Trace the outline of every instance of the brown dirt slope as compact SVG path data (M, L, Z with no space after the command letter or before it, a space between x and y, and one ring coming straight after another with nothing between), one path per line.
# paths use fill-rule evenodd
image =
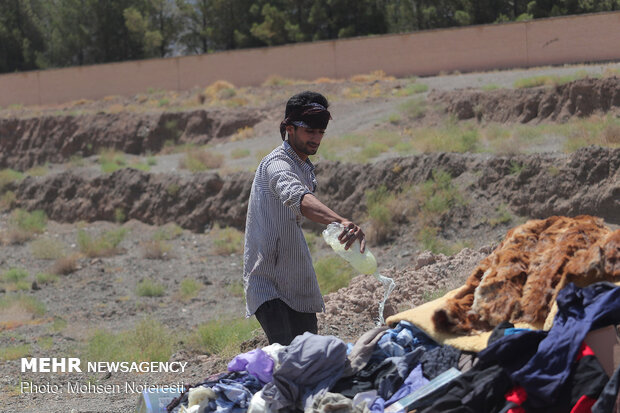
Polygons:
M212 139L233 135L239 128L251 127L260 121L261 117L259 110L243 109L230 110L210 109L185 112L141 113L102 113L80 115L52 116L19 119L15 118L0 119L0 168L11 168L21 170L48 162L66 163L73 155L86 156L98 153L102 148L112 149L131 154L142 154L159 152L167 141L174 143L188 143L205 144Z
M318 197L345 216L362 216L366 190L383 185L393 191L409 185L421 183L431 178L434 170L443 169L458 182L467 198L465 205L453 210L441 227L457 233L460 228L476 225L475 219L505 203L517 215L539 218L555 215L595 214L611 223L620 224L617 212L620 208L620 149L586 147L569 156L558 154L523 155L508 157L495 157L473 154L441 153L391 159L369 165L352 165L335 162L323 162L317 167ZM250 172L240 172L224 177L214 173L202 173L189 176L170 174L153 174L126 168L110 174L88 178L71 171L44 177L27 177L14 188L18 206L28 210L43 209L51 219L63 222L113 220L118 209L129 219L136 219L153 225L173 221L193 231L200 231L216 222L243 229L252 177Z
M485 92L478 89L463 89L430 93L429 97L431 101L445 104L447 112L453 114L460 120L476 118L482 121L509 122L518 122L523 123L547 120L558 121L565 121L572 117L585 117L598 112L606 113L612 111L620 111L620 77L610 77L602 79L585 78L552 88L539 87L528 89L499 89Z

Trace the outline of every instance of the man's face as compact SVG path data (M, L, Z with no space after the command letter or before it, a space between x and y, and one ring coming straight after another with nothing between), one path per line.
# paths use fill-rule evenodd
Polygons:
M302 154L306 156L316 154L322 139L325 133L325 129L319 129L299 127L287 126L287 130L289 137L289 143L294 150L303 158Z

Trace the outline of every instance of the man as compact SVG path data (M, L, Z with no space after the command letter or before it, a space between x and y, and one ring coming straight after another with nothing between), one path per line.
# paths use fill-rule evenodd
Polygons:
M314 195L316 188L314 166L308 158L317 152L331 116L327 109L329 105L327 99L319 93L306 91L293 96L288 100L280 130L283 143L263 159L257 169L251 191L246 222L244 262L244 285L246 300L246 316L255 314L267 336L269 343L290 344L294 337L308 331L316 334L318 330L316 313L324 310L324 304L308 248L301 227L304 217L325 225L337 221L345 226L339 238L347 250L359 238L361 253L365 248L365 237L361 228L349 220L342 217L320 202Z

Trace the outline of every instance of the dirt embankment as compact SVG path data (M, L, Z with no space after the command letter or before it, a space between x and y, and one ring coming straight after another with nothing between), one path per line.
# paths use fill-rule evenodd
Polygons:
M620 111L620 78L615 77L600 79L586 78L552 88L506 89L500 89L489 91L482 91L478 89L462 89L441 92L435 91L430 93L429 99L434 102L444 104L448 113L453 114L460 120L471 119L475 118L481 121L508 122L517 122L524 123L543 120L564 121L572 117L583 117L598 113L606 113L612 111Z
M104 113L19 119L15 118L0 119L0 169L7 168L22 170L49 162L60 163L68 161L72 156L87 156L98 153L103 147L131 154L158 153L167 141L177 144L182 143L204 144L215 138L227 137L235 133L239 128L255 126L261 119L260 111L253 109L238 109L234 110L210 109L184 112L146 113Z
M432 178L434 170L442 169L449 173L465 197L465 204L454 208L443 219L444 236L452 238L463 228L475 228L504 203L517 215L534 218L542 218L556 214L572 216L583 214L596 215L611 223L620 224L620 149L586 147L570 155L556 154L524 155L498 157L476 154L441 153L391 159L369 165L355 165L324 161L317 167L318 197L343 215L359 219L364 211L366 191L384 185L395 192L408 185L418 184ZM11 190L15 190L17 206L30 210L43 209L51 219L63 222L106 220L114 220L119 209L127 219L136 219L153 225L173 221L188 229L199 231L216 222L242 229L253 175L246 171L223 177L210 172L181 177L175 174L153 174L126 168L109 175L88 178L71 171L45 177L27 177Z

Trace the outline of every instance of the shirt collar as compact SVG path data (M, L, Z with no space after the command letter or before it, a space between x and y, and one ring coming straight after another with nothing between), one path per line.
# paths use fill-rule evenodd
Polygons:
M306 159L306 161L303 161L293 149L288 142L289 141L283 141L282 145L284 150L288 155L302 166L308 168L312 171L314 171L315 167L315 165L311 162L309 158Z

